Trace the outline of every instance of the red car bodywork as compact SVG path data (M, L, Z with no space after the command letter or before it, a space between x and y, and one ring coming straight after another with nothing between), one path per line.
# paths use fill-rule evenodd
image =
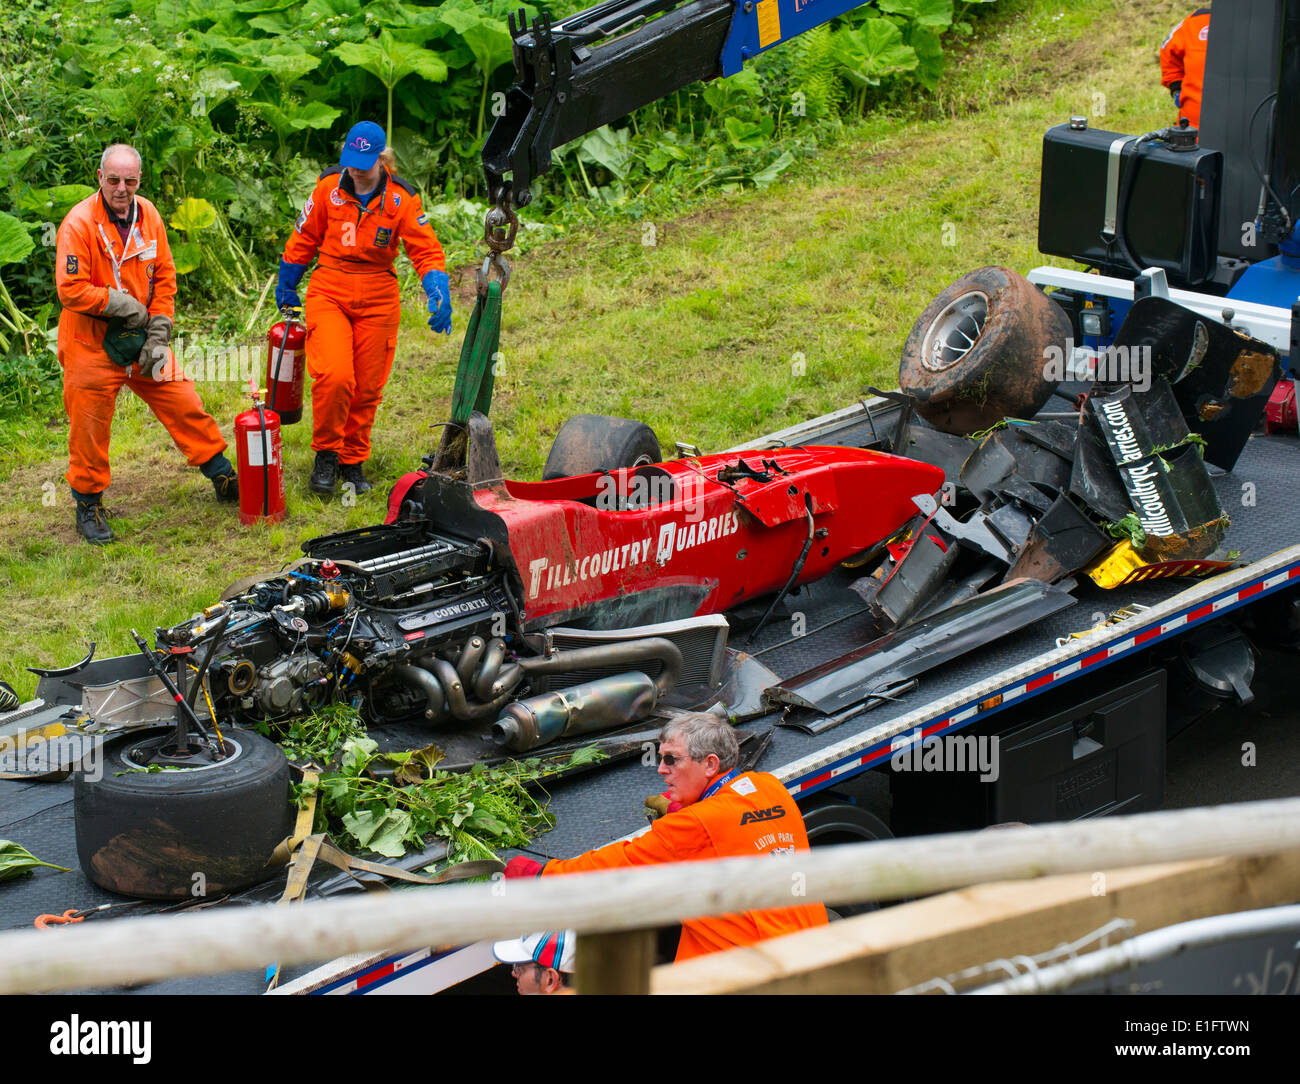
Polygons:
M811 498L814 537L798 582L818 580L839 563L887 538L917 514L912 496L937 493L945 478L940 468L886 454L845 447L801 447L762 452L719 454L626 470L535 483L508 481L473 491L476 505L505 522L514 565L523 583L523 606L531 626L580 611L598 602L651 590L680 589L686 616L719 613L749 599L777 591L785 584L809 535L806 496ZM766 482L747 475L739 465L742 460L751 471L768 475Z

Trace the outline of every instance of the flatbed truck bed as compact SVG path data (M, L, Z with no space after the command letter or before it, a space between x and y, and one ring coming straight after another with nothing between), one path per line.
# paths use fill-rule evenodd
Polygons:
M819 803L861 800L859 783L872 778L879 797L884 777L866 776L912 742L962 732L997 733L1006 721L1034 716L1038 707L1105 673L1098 687L1120 685L1145 668L1144 658L1186 634L1287 590L1300 575L1300 504L1292 494L1296 438L1255 434L1232 472L1214 475L1215 488L1232 521L1224 545L1240 552L1240 566L1203 580L1156 580L1104 591L1078 576L1075 605L921 676L917 689L816 735L777 725L777 713L744 724L745 730L772 730L772 739L757 767L778 776L807 809ZM91 883L77 867L71 782L0 781L0 836L19 842L45 861L72 867L67 874L45 869L0 888L0 926L12 929L30 927L37 915L125 902ZM643 799L660 789L653 770L634 760L557 784L550 799L556 825L529 847L535 853L566 857L644 829ZM867 636L867 606L848 586L858 574L842 569L790 597L787 610L806 615L806 631L792 636L790 621L773 620L745 650L784 679L859 646ZM339 961L286 974L280 992L340 992L443 988L492 964L486 945L454 950ZM878 401L855 405L760 439L746 447L780 444L861 444L881 425ZM266 986L262 975L239 973L161 982L139 990L148 993L261 993ZM1058 793L1116 790L1123 751L1098 764L1087 761L1084 781L1071 784L1069 763L1051 781ZM1136 798L1158 806L1163 778L1163 750L1158 767L1151 765ZM1135 608L1135 616L1073 639L1122 607ZM1163 742L1164 719L1146 721ZM1111 804L1133 812L1132 795ZM159 905L143 905L120 913L144 913Z

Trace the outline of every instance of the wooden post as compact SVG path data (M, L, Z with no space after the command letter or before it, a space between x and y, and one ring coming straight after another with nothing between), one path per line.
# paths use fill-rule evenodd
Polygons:
M654 928L595 934L579 934L576 946L576 987L579 994L618 994L647 995L650 990L650 974L655 960L656 936Z

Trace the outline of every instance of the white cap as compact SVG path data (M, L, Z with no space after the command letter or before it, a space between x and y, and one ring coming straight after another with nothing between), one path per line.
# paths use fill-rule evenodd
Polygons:
M515 940L500 941L493 944L493 955L500 963L513 964L533 962L547 968L553 968L561 972L572 974L574 970L576 935L572 929L531 934Z

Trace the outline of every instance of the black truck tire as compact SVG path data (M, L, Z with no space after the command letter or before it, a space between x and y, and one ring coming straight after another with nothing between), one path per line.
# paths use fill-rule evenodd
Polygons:
M899 373L899 389L917 399L920 416L942 432L964 435L983 430L1007 417L1030 418L1046 403L1058 383L1047 374L1058 367L1063 371L1071 328L1066 314L1023 276L1005 267L991 266L971 272L952 283L928 305L914 325L903 348Z
M662 459L660 447L653 431L642 422L603 415L581 414L569 418L557 433L543 470L543 480L552 480L657 463Z
M825 801L801 811L811 847L828 846L849 843L858 843L895 838L888 826L878 816L847 802ZM880 904L874 901L841 904L826 909L832 921L878 910Z
M189 769L139 772L151 745L168 739L174 727L149 729L106 742L101 749L99 779L84 771L75 779L74 814L79 863L87 878L104 889L124 895L150 899L187 899L197 895L216 896L242 889L272 874L268 861L277 844L291 834L295 812L289 799L290 769L282 750L270 740L247 730L225 730L223 736L236 752L219 764Z

